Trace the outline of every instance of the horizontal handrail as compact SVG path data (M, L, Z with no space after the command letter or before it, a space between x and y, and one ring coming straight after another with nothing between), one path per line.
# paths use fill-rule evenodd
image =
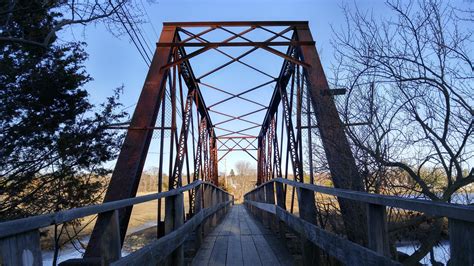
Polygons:
M111 266L150 264L150 262L162 262L179 246L183 244L187 236L193 231L207 218L232 202L232 199L218 204L211 207L202 209L197 213L188 221L177 229L161 238L154 241L140 249L112 263Z
M186 191L193 189L202 184L211 186L227 194L230 194L218 187L210 183L204 182L200 180L196 180L190 184L168 191L114 201L109 202L61 211L53 213L35 216L8 221L0 223L0 238L6 237L56 224L59 224L71 221L75 219L82 218L87 216L123 208L150 201L177 195Z
M325 230L297 216L278 206L271 204L258 202L250 200L245 200L246 203L261 210L274 215L291 229L305 236L308 240L322 248L330 255L346 264L355 265L402 265L398 262L394 261L390 258L382 255L373 250L350 241L334 233Z
M464 205L417 199L412 199L394 196L376 194L358 191L336 188L327 187L304 183L294 181L286 179L280 177L267 181L244 195L244 197L251 193L272 182L278 182L300 188L302 188L316 192L335 196L343 198L368 203L393 207L422 212L432 215L445 217L472 222L474 222L474 207Z

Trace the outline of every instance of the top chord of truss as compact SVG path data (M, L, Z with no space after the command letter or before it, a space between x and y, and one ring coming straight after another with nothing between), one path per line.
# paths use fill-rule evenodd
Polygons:
M190 27L223 26L231 26L235 27L244 26L298 26L302 25L307 26L309 21L225 21L223 22L209 21L207 22L164 22L163 25L166 26L186 27Z

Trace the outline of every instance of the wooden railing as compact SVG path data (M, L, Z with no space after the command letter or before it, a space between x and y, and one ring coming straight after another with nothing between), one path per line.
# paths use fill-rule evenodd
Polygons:
M201 245L202 237L212 229L227 211L229 206L234 200L233 196L212 184L198 180L190 184L169 191L95 205L67 210L49 214L37 216L0 223L0 265L42 265L42 260L39 229L52 225L65 223L91 215L102 213L108 218L107 227L103 230L101 240L101 258L75 259L64 262L63 264L133 265L150 264L168 261L173 265L182 265L184 260L183 245L186 238L194 231L196 232L196 246ZM121 249L118 219L118 210L129 206L165 198L165 235L142 248L124 257L121 257ZM183 193L190 190L194 190L195 194L194 215L185 222L184 218L184 198Z
M304 265L311 265L318 264L320 249L346 265L400 265L400 263L391 259L389 247L386 216L386 206L415 211L438 217L447 217L449 227L450 259L450 265L474 265L474 207L470 206L382 195L320 186L302 183L281 178L277 178L261 185L244 195L244 202L250 211L272 227L279 227L283 232L282 226L286 225L301 235L303 245L302 250ZM361 246L340 236L325 230L315 224L317 212L315 198L315 192L352 200L367 204L368 247ZM292 186L297 189L299 213L299 218L287 211L284 193L284 185Z

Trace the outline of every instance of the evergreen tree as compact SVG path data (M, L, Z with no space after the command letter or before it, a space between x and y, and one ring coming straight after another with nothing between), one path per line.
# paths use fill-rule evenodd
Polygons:
M124 117L125 113L117 111L120 89L97 109L90 103L87 91L82 88L91 78L84 69L83 64L87 56L83 49L84 44L79 42L60 43L54 35L46 47L20 42L0 42L0 139L0 204L0 221L91 204L97 201L100 193L106 185L106 177L109 171L103 167L103 163L114 159L118 151L123 135L106 129L107 125L115 122ZM62 15L57 9L60 1L25 1L16 1L15 9L6 16L0 17L0 37L19 38L42 41L55 26Z

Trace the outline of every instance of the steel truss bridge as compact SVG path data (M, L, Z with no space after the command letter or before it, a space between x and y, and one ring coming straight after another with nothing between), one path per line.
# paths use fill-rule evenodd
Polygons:
M105 196L104 204L79 208L7 222L0 224L0 265L42 265L39 235L39 229L55 224L61 224L92 215L99 214L83 258L65 261L61 265L129 265L184 264L184 242L192 236L197 251L192 264L226 265L293 264L291 258L274 240L285 240L285 233L292 231L301 238L302 261L304 265L321 265L321 254L326 254L343 264L358 265L398 265L389 249L386 216L386 207L393 207L421 212L434 216L446 217L449 221L451 265L474 265L474 211L471 207L365 193L344 129L345 125L339 117L334 97L345 93L344 89L330 89L307 22L301 21L268 21L264 22L195 22L165 23L131 122L113 128L128 130ZM219 187L218 163L232 151L244 152L257 161L257 187L245 195L244 206L234 206L234 197ZM157 217L157 240L124 257L121 252L134 204L158 200ZM347 233L345 237L324 230L317 221L316 197L317 193L336 196ZM237 92L212 83L214 77L236 64L267 79ZM152 141L157 141L158 193L144 196L136 196L140 180ZM335 188L314 185L313 146L317 141L322 147ZM251 64L246 59L263 52L280 60L279 73L270 73L264 68ZM218 54L227 59L196 76L193 62L204 57L204 66L217 64L204 55L211 53ZM248 79L239 72L233 74L246 84ZM210 91L219 92L221 98L208 96ZM258 65L264 65L273 61L259 60ZM222 36L220 40L211 40L209 36Z

